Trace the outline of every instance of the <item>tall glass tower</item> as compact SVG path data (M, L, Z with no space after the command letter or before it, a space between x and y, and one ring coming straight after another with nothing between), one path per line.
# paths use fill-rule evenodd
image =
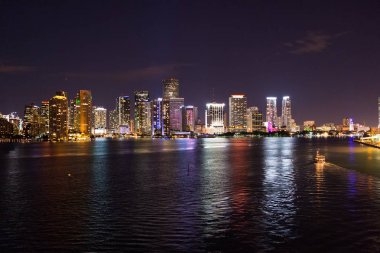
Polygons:
M273 128L277 127L278 122L277 121L277 97L267 97L266 114L266 120L268 124L268 131L272 131L273 129Z
M285 127L287 131L291 129L291 121L292 117L291 112L291 101L289 96L284 96L282 100L282 111L281 122L280 127Z

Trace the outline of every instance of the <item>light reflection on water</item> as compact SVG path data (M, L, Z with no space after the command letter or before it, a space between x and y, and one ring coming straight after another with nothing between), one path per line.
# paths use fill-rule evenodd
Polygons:
M8 251L26 248L38 251L47 249L83 251L231 251L307 251L312 244L316 250L375 251L380 243L380 222L377 217L380 207L380 150L341 140L315 140L290 138L232 139L214 138L216 139L138 140L117 141L105 140L86 143L50 143L1 145L0 162L0 247ZM317 148L326 156L328 162L323 166L312 164Z

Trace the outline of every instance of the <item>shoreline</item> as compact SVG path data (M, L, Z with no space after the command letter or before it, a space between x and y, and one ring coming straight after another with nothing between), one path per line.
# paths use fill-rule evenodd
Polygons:
M371 143L365 142L358 140L354 140L354 142L368 146L376 148L379 148L380 150L380 143L379 145Z

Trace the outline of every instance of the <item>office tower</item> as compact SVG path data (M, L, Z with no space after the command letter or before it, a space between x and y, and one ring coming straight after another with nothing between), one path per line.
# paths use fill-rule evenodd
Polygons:
M101 135L106 134L107 124L107 109L103 108L105 107L98 106L94 106L93 109L93 134L97 135Z
M141 135L151 135L151 104L148 91L136 91L135 94L135 102L134 115L135 133Z
M57 92L56 95L49 100L49 136L50 140L56 141L60 141L67 140L68 136L68 107L67 92Z
M130 104L130 100L129 96L121 96L117 98L117 104L116 108L118 115L118 125L121 126L128 126L129 129L131 111Z
M49 101L42 101L41 104L40 110L40 114L42 125L42 129L43 134L48 134L49 130Z
M170 79L163 80L163 99L178 98L179 96L179 82L177 79L173 78L168 78Z
M229 125L230 131L235 132L239 132L246 131L247 129L247 97L244 95L231 95L229 98Z
M353 131L354 126L352 118L346 117L344 119L343 117L342 124L343 122L342 127L342 131Z
M378 97L378 127L380 130L380 97Z
M207 133L213 134L217 134L224 133L225 129L224 130L225 124L225 117L224 108L225 104L223 103L218 103L212 102L214 103L207 103L206 105L205 118L205 125Z
M196 119L198 119L198 108L191 105L187 106L183 106L182 109L182 131L189 131L194 132L195 130Z
M112 110L111 110L109 114L109 128L112 132L116 133L119 125L118 124L118 113L116 109Z
M163 134L165 136L169 136L170 134L170 100L168 99L163 99L162 104L162 121L163 127L162 125L163 131L162 135Z
M15 128L14 124L13 124L4 118L0 116L0 138L9 138L13 136L15 131L14 128Z
M263 116L262 112L259 111L258 107L249 107L247 110L247 132L261 131L265 130L263 128Z
M268 125L268 131L270 132L274 130L277 126L278 122L277 121L277 98L275 97L267 97L266 114L266 121Z
M80 90L79 92L80 106L80 133L86 135L90 135L91 131L91 126L92 106L92 98L91 91L87 90Z
M7 115L2 115L2 118L6 119L6 120L12 124L13 124L13 129L14 135L19 135L23 128L23 120L18 116L17 112L13 112ZM0 117L1 119L1 115L0 113Z
M28 138L34 138L38 137L41 133L41 125L40 112L40 108L36 105L34 103L27 105L26 104L24 111L24 122L23 126L24 136Z
M69 111L69 132L75 133L79 133L81 132L80 127L81 126L80 122L81 118L80 119L81 112L80 108L81 106L80 93L77 93L74 99L72 100L70 100Z
M281 123L279 127L283 127L290 132L291 128L292 117L291 112L291 101L289 96L284 96L282 100L282 110Z
M157 98L152 101L152 135L163 135L163 119L162 115L163 109L162 107L163 103L162 104L163 100L162 98Z
M169 101L169 106L170 114L169 112L170 127L170 131L182 131L182 112L181 107L185 106L184 105L184 98L170 98Z

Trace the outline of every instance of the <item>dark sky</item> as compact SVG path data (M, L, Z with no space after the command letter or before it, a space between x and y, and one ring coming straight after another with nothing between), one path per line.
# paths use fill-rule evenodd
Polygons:
M80 89L92 89L94 105L103 105L110 109L114 104L115 97L121 95L131 95L138 89L150 90L152 98L161 96L161 80L175 75L180 81L180 93L185 99L185 104L193 104L203 109L205 103L210 101L213 87L215 91L215 100L227 103L229 94L246 93L249 106L257 105L264 110L266 96L277 96L279 104L283 95L290 95L293 105L293 115L299 125L305 120L316 120L318 124L329 122L341 123L343 116L352 116L355 122L364 122L372 126L377 125L377 98L380 94L380 1L207 1L159 1L7 1L0 0L0 112L5 113L17 110L21 115L25 104L48 99L58 90L67 90L71 98Z

